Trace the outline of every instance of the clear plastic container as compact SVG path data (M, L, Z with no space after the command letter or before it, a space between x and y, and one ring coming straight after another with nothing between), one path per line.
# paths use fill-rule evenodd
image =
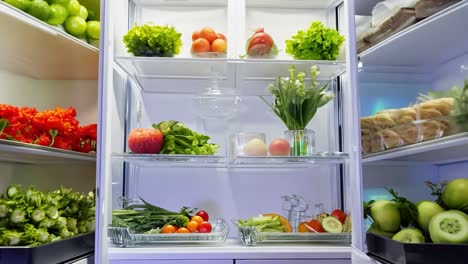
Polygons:
M258 156L266 156L267 154L266 135L263 133L238 133L230 136L230 141L231 157L237 157Z

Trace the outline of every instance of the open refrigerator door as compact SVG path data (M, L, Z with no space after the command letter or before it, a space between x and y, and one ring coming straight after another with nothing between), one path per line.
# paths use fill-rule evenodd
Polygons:
M353 18L350 3L338 1L198 1L106 1L104 9L105 32L102 70L103 78L101 104L102 121L99 183L100 203L98 222L99 246L97 261L115 263L136 263L141 260L169 263L219 263L261 263L266 259L279 263L301 263L302 259L318 263L348 263L351 259L352 244L362 249L361 210L359 167L358 112L355 85L357 72L353 48L354 26L347 21ZM330 40L329 46L298 47L295 39L307 38L312 31ZM283 104L304 104L293 112L282 109ZM157 36L156 32L166 37L161 39L141 40L146 36ZM279 95L285 91L296 92L286 98ZM153 220L139 222L143 217Z
M360 109L362 168L366 239L366 253L381 263L465 263L468 233L466 226L466 207L462 204L467 202L466 189L468 178L466 174L467 158L466 146L467 142L466 123L467 76L466 69L467 59L466 36L462 30L468 25L464 17L468 9L467 1L430 1L420 0L408 6L409 0L396 9L413 13L405 19L396 15L382 20L389 22L386 28L369 27L358 34L360 68L358 84L361 104ZM374 5L362 3L356 10L356 15L369 16ZM396 214L382 222L382 208L387 207ZM381 38L375 41L368 37L379 30ZM394 4L400 1L374 1L380 5ZM358 17L358 21L367 21L362 17ZM450 49L445 45L450 42ZM447 226L457 227L452 229Z

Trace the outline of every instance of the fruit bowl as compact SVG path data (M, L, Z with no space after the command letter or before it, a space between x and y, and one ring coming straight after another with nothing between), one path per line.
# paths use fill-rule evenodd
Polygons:
M192 57L197 58L225 58L227 57L227 53L225 52L191 52Z

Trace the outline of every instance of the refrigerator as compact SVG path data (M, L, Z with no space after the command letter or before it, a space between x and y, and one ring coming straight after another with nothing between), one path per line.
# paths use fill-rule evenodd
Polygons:
M373 9L380 1L266 1L256 0L234 1L173 1L103 1L104 47L101 54L100 133L101 137L98 164L98 183L100 194L96 261L106 263L379 263L367 256L366 233L370 222L363 219L363 201L391 198L385 188L392 188L411 201L434 200L424 181L438 183L457 178L466 178L466 135L462 130L450 133L438 126L436 135L429 136L421 127L430 126L419 117L408 126L418 129L417 141L408 142L398 135L398 145L391 145L387 136L379 135L376 143L369 139L361 126L363 118L375 115L382 111L416 106L418 97L433 90L446 92L453 86L463 87L463 81L467 76L466 35L461 32L467 24L462 15L468 10L467 1L455 1L426 18L414 20L414 1L411 18L405 25L360 51L363 31L370 31ZM285 127L258 96L269 96L268 85L278 77L287 77L290 65L305 73L313 64L320 68L319 82L329 82L329 90L335 94L335 99L319 110L307 127L315 132L316 152L310 157L241 157L235 151L232 136L241 133L264 133L267 142L284 136ZM112 220L112 210L122 208L122 197L133 199L143 198L150 203L175 210L183 206L199 208L210 212L210 218L221 218L228 224L229 232L226 241L216 246L163 242L135 244L136 236L125 242L110 239L113 229L107 229ZM350 216L352 224L351 239L342 237L330 243L295 243L298 237L278 241L265 237L254 246L244 246L235 221L268 212L288 215L287 197L299 197L308 204L301 219L313 217L317 213L340 209ZM175 119L193 130L210 136L212 141L220 144L219 152L213 157L172 157L131 153L127 144L129 131L136 128L150 128L153 124ZM346 39L338 58L330 61L296 60L286 53L285 41L301 29L305 29L315 20L338 30ZM180 33L183 45L179 54L170 58L134 56L127 51L121 40L132 27L145 23L174 26ZM191 52L192 32L209 25L228 37L226 57L202 58ZM279 50L277 57L265 59L246 58L246 42L255 30L261 27L272 36ZM206 98L204 92L214 86L225 92L227 97ZM378 147L369 149L367 145L375 143Z
M62 30L51 26L4 2L0 2L0 32L4 36L0 42L0 84L2 111L2 129L0 163L1 172L0 181L1 194L6 195L7 187L15 184L26 190L30 185L42 192L58 190L62 187L85 194L96 188L96 154L84 153L36 144L25 143L11 135L13 139L4 137L8 130L8 125L16 125L11 123L4 126L6 108L33 108L38 111L55 110L57 106L65 110L72 106L76 111L76 118L80 126L98 123L98 103L99 49L81 41ZM93 260L93 245L94 235L85 236L89 240L77 238L83 245L71 249L61 248L61 242L46 248L52 248L48 256L40 255L43 247L31 248L20 246L16 250L12 247L0 246L0 263L32 263L65 261L69 263L86 263ZM2 221L1 228L3 233L5 216L2 211Z

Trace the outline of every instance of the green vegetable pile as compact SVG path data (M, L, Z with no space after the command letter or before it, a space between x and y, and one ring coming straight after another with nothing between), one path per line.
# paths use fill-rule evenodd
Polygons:
M11 185L5 194L0 197L0 245L7 246L32 245L37 245L56 241L61 239L71 237L83 233L94 231L95 227L95 197L93 191L85 195L63 188L50 192L42 192L31 186L24 191L19 185Z
M190 210L186 207L184 207L178 212L173 212L151 204L140 198L141 201L130 201L125 205L123 209L114 209L112 215L112 227L127 227L132 231L138 233L153 233L168 224L170 224L179 227L185 227L190 220L188 215L193 214L194 210Z
M268 216L260 215L255 217L251 217L247 220L238 220L238 225L242 227L245 226L254 226L257 231L260 232L284 232L286 231L280 220L280 216Z
M198 133L189 129L181 122L171 120L169 121L164 121L157 124L153 124L153 128L160 130L163 135L164 143L163 147L159 153L162 154L174 154L197 155L212 155L218 152L219 145L207 142L210 138L209 136Z
M298 30L296 35L292 36L292 39L286 41L286 53L292 55L295 59L302 60L335 60L339 54L340 48L343 43L345 38L339 34L336 30L326 27L319 21L314 21L307 30Z
M171 57L180 53L180 49L182 45L181 34L176 31L174 27L146 24L139 26L137 25L130 29L123 38L123 41L127 48L128 52L132 53L136 56L146 56Z

